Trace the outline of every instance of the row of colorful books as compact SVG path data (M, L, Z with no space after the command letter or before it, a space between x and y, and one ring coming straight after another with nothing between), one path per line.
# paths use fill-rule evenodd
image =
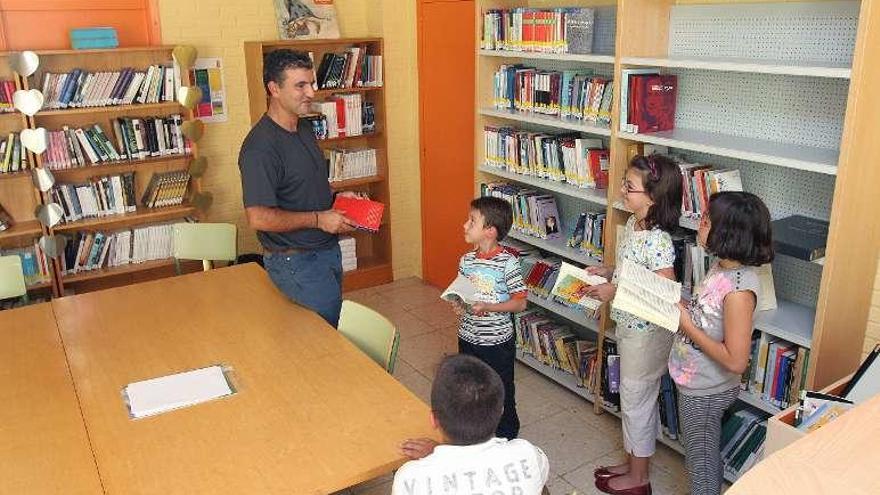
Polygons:
M74 184L58 183L49 192L53 202L62 206L64 223L74 222L86 218L122 214L135 211L136 207L134 172L129 172L123 174L93 178L87 183Z
M334 95L323 101L316 101L311 103L310 111L314 113L305 117L312 123L317 139L324 139L357 136L373 131L375 127L375 113L373 104L369 102L364 103L361 94L347 94L343 95Z
M0 140L0 174L9 173L16 173L33 167L27 151L21 143L20 134L15 132L9 134L5 140Z
M177 114L166 117L148 117L134 118L124 117L111 120L114 130L115 146L99 124L81 128L70 128L65 126L60 130L47 132L47 150L44 155L44 163L47 168L58 170L126 160L131 161L157 157L187 154L191 152L191 142L183 136L181 128L183 121L181 115Z
M111 232L99 232L81 231L69 237L65 249L64 255L60 257L62 274L67 275L104 268L108 268L172 257L173 247L172 223L164 223Z
M680 161L679 166L681 171L683 188L682 203L682 215L688 218L700 218L708 209L709 199L713 193L725 191L743 191L742 178L738 169L716 168L712 165Z
M329 166L329 180L333 182L365 177L369 177L377 175L377 154L375 149L369 148L359 148L355 149L329 149L325 150L325 157L327 158Z
M572 375L577 386L590 390L601 388L606 407L612 410L619 410L619 356L616 350L616 343L610 339L605 341L603 352L599 352L597 341L580 338L568 325L560 323L543 309L531 308L514 316L516 344L519 351L532 357L544 365ZM602 376L601 387L599 383L600 370Z
M601 126L610 126L613 97L613 81L608 78L593 75L587 71L566 70L562 71L542 70L518 64L501 66L493 77L493 104L495 108L516 110L560 117L595 123Z
M368 54L366 45L351 46L343 52L339 53L328 52L324 54L320 63L316 70L316 82L318 89L339 89L359 87L382 87L382 56Z
M513 229L526 234L544 239L555 239L562 236L562 225L556 200L554 196L521 186L504 183L481 184L481 195L498 197L510 203L513 210Z
M151 208L158 208L182 204L186 196L191 176L187 170L179 170L177 171L157 172L153 173L149 183L142 196L141 203L144 207Z
M14 80L0 80L0 113L7 113L15 111L13 100L13 95L16 90L16 86Z
M752 337L750 364L743 376L742 388L759 397L764 401L778 408L783 409L797 403L801 393L806 384L810 350L760 331L755 331Z
M482 50L505 50L552 53L564 53L587 54L592 52L595 12L592 8L570 7L568 8L531 8L491 9L484 12L481 45Z
M725 473L730 478L735 480L749 469L762 457L767 425L766 418L750 410L742 409L729 416L722 424L721 453Z
M566 243L568 247L576 249L592 257L601 262L604 255L604 242L606 218L606 214L599 212L583 212L579 216L574 228Z
M44 252L40 247L38 242L35 241L33 245L8 249L4 249L0 250L0 256L8 256L15 255L20 256L24 278L27 286L48 282L51 277L51 270L46 256Z
M148 69L139 71L129 67L120 71L92 72L77 68L67 73L43 73L42 92L44 96L44 109L58 109L152 103L175 101L176 95L176 88L179 84L176 80L174 68L169 66L151 65Z
M559 182L564 182L583 188L607 188L609 164L609 152L600 138L585 138L576 133L552 134L526 131L510 127L484 126L485 160L486 165L511 172Z

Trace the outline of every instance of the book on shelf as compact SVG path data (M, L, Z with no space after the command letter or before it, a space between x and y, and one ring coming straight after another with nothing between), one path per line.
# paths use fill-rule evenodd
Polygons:
M325 149L324 154L328 161L329 175L329 180L333 182L373 176L378 175L376 150L371 148L366 148L346 149L342 148L340 149Z
M481 195L498 197L510 203L513 211L513 229L520 232L543 239L554 239L561 238L564 226L561 220L555 197L551 195L543 194L537 191L504 183L481 184Z
M680 433L679 423L678 398L677 390L672 379L667 372L661 378L660 396L658 401L660 412L661 425L663 434L670 439L677 440Z
M530 8L492 9L483 12L483 28L480 48L488 50L506 50L527 52L588 54L592 52L595 12L593 8L576 7Z
M350 94L334 95L323 101L312 101L310 108L311 114L306 116L316 132L316 138L323 139L359 136L365 134L364 125L365 117L369 117L364 110L364 104L362 96L357 94ZM371 126L374 130L374 119ZM372 110L369 115L375 115Z
M460 273L457 276L444 291L439 298L444 300L466 308L470 308L475 303L479 301L477 297L478 291L472 281L467 277Z
M348 219L353 221L357 228L371 232L377 232L380 227L383 213L385 207L383 203L363 198L353 198L340 195L337 195L332 207L335 210L341 211Z
M493 106L499 109L541 114L591 123L604 127L610 124L610 114L613 97L613 81L608 78L594 75L588 70L575 71L571 70L559 71L539 69L518 64L502 64L493 77Z
M741 387L754 397L781 410L797 402L806 384L810 350L796 345L761 331L753 332L749 364L743 375Z
M116 175L91 178L88 182L76 184L61 183L57 184L50 190L49 195L51 199L62 207L64 223L74 222L82 219L122 214L135 211L136 207L134 180L134 172Z
M340 247L343 272L346 272L356 270L358 265L357 263L356 240L350 236L341 236L339 239L339 245Z
M620 131L632 133L638 132L634 124L630 119L631 97L631 84L632 78L638 75L657 75L661 72L656 68L633 69L635 68L621 68L620 109L619 121ZM636 154L644 154L640 152Z
M0 113L9 113L16 112L13 101L13 95L16 90L16 86L14 80L0 80Z
M580 214L574 228L568 238L566 244L570 248L576 249L594 258L598 261L602 261L604 250L604 234L606 213L585 212Z
M182 204L186 196L191 178L189 172L185 170L178 171L158 172L153 173L149 183L141 199L141 203L144 207L151 208L157 208Z
M6 249L0 249L0 256L17 256L21 259L22 273L26 286L30 286L51 281L52 272L46 254L40 247L38 242L34 241L32 245L21 247Z
M814 261L825 256L825 251L829 227L828 221L806 217L801 215L793 215L772 221L773 240L776 252L808 261Z
M766 435L766 420L757 414L747 410L739 410L727 418L722 424L721 453L725 473L730 478L736 479L762 457L763 446Z
M3 140L0 136L0 174L21 172L33 168L34 165L27 150L23 145L21 141L20 133L14 132L10 132Z
M181 115L177 114L166 117L141 117L135 118L121 117L111 121L113 129L112 137L98 124L80 128L71 128L65 125L59 130L47 131L47 149L43 156L45 166L50 169L57 170L82 167L126 160L139 160L166 156L187 154L191 152L191 143L182 135L181 126L183 122Z
M680 161L679 166L682 177L682 215L687 218L698 219L708 212L709 201L713 193L727 191L743 191L742 182L739 169L716 169L712 165Z
M554 296L570 305L578 306L587 311L594 314L601 307L602 302L587 295L588 290L595 285L600 285L608 282L605 278L587 273L584 269L575 266L562 261L556 281L550 292Z
M679 326L680 312L678 305L681 298L681 284L663 277L636 263L625 260L621 266L616 294L611 307L655 324L672 332L676 332Z
M67 275L96 270L171 258L173 254L172 223L164 223L110 232L94 231L79 231L69 237L64 252L60 259L62 275Z
M485 126L484 135L486 155L486 165L503 170L558 182L564 182L582 188L607 188L608 152L600 138L585 138L576 133L555 134L525 131L510 127Z
M628 109L629 113L627 121L631 126L632 132L641 133L648 133L671 130L674 128L677 90L677 75L663 75L645 74L643 75L630 75L629 82Z
M54 110L59 109L154 103L176 101L176 86L173 78L174 70L172 66L152 65L144 70L135 70L129 66L118 71L109 71L91 72L77 68L65 73L43 73L42 92L44 96L44 109Z
M359 87L382 87L382 56L369 54L367 44L350 47L339 53L328 52L324 54L316 70L316 82L319 89L345 89Z

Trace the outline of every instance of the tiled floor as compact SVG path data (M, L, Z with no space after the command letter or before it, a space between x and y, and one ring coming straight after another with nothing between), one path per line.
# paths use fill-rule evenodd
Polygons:
M549 457L551 472L548 485L552 495L577 493L582 494L600 493L593 485L592 473L595 467L615 463L623 458L619 419L609 414L595 415L590 403L519 363L516 372L518 410L522 424L520 436L539 446ZM457 351L456 328L457 320L449 305L439 300L440 291L423 283L418 278L409 278L383 286L345 294L345 298L360 302L381 312L396 324L401 333L401 344L394 376L424 401L429 402L431 382L436 366L444 355ZM653 492L659 495L687 493L687 481L682 456L662 445L658 445L651 472ZM350 489L351 494L390 494L392 476L388 475Z

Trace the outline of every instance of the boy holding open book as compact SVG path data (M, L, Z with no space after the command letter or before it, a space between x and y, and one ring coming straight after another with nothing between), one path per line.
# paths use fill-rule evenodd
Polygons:
M515 339L511 314L522 311L526 308L527 291L522 278L519 262L515 256L505 251L498 243L505 238L512 225L512 210L510 204L500 198L490 197L481 197L471 201L468 221L463 225L465 241L475 245L476 249L463 255L460 261L458 277L453 285L470 285L468 306L455 301L456 310L461 316L458 334L459 352L474 356L489 365L501 378L504 388L504 409L496 433L498 437L512 439L518 437L519 421L515 406L514 367L515 359Z

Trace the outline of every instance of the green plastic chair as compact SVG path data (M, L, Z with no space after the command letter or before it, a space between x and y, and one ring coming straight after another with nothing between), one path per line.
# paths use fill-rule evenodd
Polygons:
M27 296L27 290L24 277L21 259L18 255L9 255L7 256L0 256L0 299Z
M212 269L212 261L221 260L232 261L236 260L236 239L237 231L235 225L224 223L178 223L173 225L173 255L177 272L181 273L179 260L201 260L205 271Z
M338 329L344 336L389 373L393 373L399 345L400 335L393 323L379 313L370 308L349 300L343 300Z

